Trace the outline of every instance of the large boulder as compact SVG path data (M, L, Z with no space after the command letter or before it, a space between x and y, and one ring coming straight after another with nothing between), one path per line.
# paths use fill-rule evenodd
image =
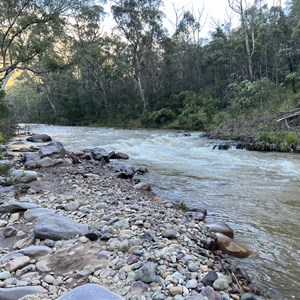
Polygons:
M100 148L96 148L92 150L91 151L93 159L94 159L98 161L108 162L109 160L109 153L105 150Z
M33 135L27 138L26 140L32 142L40 143L41 142L47 142L52 141L51 137L49 135L45 134L40 134L36 135Z
M66 155L66 151L62 144L59 142L52 142L47 145L42 147L41 147L38 153L41 158L45 157L49 157L53 159L66 157L64 156Z
M246 257L250 255L251 253L250 251L229 237L221 233L216 233L217 239L217 248L223 252L237 257Z
M42 216L38 219L34 229L34 233L36 238L45 239L59 240L64 239L64 240L69 239L77 235L83 235L89 232L87 227L72 220L63 216L57 215L46 215Z
M120 300L124 299L120 296L99 285L95 284L85 284L83 285L75 288L65 294L57 299L58 300L80 300L84 299L89 300L101 300L99 299L108 300Z
M132 179L135 174L135 170L131 165L127 164L121 166L117 169L116 170L116 176L119 178L128 179Z
M5 203L0 205L0 213L12 213L25 211L29 209L39 208L39 206L35 204L28 202L8 202L10 203Z
M214 222L216 223L206 224L206 228L208 228L213 232L218 233L222 233L227 236L233 239L234 237L234 233L232 228L230 228L230 226L223 222Z
M36 219L42 216L47 215L52 215L56 213L56 211L51 209L38 207L39 208L28 209L28 210L24 212L24 219L31 221Z
M23 170L14 170L10 172L10 174L9 178L17 183L28 183L32 181L37 180L38 176L37 172L33 171Z
M0 288L0 299L3 300L14 300L19 299L27 295L43 294L47 293L47 290L40 286L23 286L25 287L6 288Z

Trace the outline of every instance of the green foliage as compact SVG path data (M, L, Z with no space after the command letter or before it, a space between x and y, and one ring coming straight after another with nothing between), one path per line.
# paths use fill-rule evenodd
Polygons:
M179 209L183 211L187 211L188 210L188 206L183 202L181 202L178 206Z
M274 134L265 131L261 133L260 133L257 139L258 142L262 142L271 144L275 144L276 145L280 143L281 142L281 138L278 136Z
M263 78L263 79L252 82L248 80L245 80L239 83L233 83L228 85L228 89L226 97L232 105L239 105L240 109L243 111L250 109L257 108L263 109L271 98L275 91L275 87L273 83L268 80L267 78Z
M100 29L104 17L103 8L93 1L81 0L25 1L20 11L19 1L8 0L0 2L0 24L13 24L0 31L0 48L8 50L0 56L0 65L15 68L24 67L41 71L35 76L28 72L24 73L7 92L7 96L0 95L0 118L4 123L0 129L6 139L9 122L7 118L8 108L17 121L54 123L68 125L87 125L91 124L128 127L137 126L179 128L198 130L211 128L240 114L256 117L270 110L291 110L299 106L300 58L300 37L298 7L295 0L288 15L281 7L249 6L245 12L247 31L243 27L232 29L229 23L218 26L212 33L210 39L203 44L198 34L201 28L199 19L195 13L183 10L178 14L177 27L173 36L162 30L162 1L130 0L113 0L112 11L119 30L116 35L103 34ZM292 138L263 133L257 139L276 144L284 141L292 145ZM8 70L0 73L3 84L12 73ZM63 16L67 10L75 21L66 23ZM252 53L248 53L245 41L247 32Z
M13 167L13 163L2 163L4 164L0 164L0 176L7 177L9 174L9 170Z
M295 145L299 142L299 138L297 134L293 132L287 132L284 137L285 140L288 145Z
M5 142L5 138L3 133L1 131L0 134L0 144L4 144Z
M148 112L143 112L140 119L142 125L148 127L161 127L171 122L175 119L175 115L173 111L167 108L163 108L158 111Z

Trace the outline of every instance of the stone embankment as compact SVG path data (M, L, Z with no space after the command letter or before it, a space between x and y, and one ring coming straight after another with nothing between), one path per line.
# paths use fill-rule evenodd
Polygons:
M112 158L123 161L129 157L123 153L107 152L102 149L90 149L77 153L66 152L63 146L46 135L30 137L35 144L29 145L23 140L14 142L3 150L2 157L6 157L13 153L13 160L4 159L0 161L1 179L0 198L0 300L72 299L77 300L111 299L198 300L247 300L264 299L252 293L246 273L234 271L228 262L225 252L236 255L247 256L249 252L233 240L233 232L226 224L220 223L206 225L204 221L206 213L204 209L189 209L184 205L176 206L159 198L150 191L151 187L145 183L138 182L141 174L147 171L144 167L136 171L131 165L120 163L118 168L112 168L109 162Z

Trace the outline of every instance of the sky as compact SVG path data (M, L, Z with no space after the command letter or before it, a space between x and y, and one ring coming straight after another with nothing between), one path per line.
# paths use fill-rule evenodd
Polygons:
M208 33L214 29L215 22L218 21L222 24L224 20L228 20L228 15L233 17L237 23L237 17L228 6L228 0L164 0L165 5L164 10L165 14L167 15L167 19L174 20L176 19L174 11L174 6L178 9L184 7L194 10L195 12L204 10L201 19L204 26L202 32L203 37L207 37ZM265 0L269 7L276 5L279 5L280 2L283 7L286 0ZM172 30L172 26L171 22L166 21L166 26L171 33ZM243 0L249 3L254 3L254 0Z
M184 8L194 12L197 16L198 11L202 12L202 16L200 20L201 25L203 28L201 31L201 38L209 38L209 32L214 30L216 27L216 22L220 22L217 24L223 24L224 20L228 20L228 16L232 16L233 27L237 26L238 22L238 18L236 14L229 8L228 4L228 0L163 0L164 4L163 11L165 14L165 19L164 26L166 27L170 34L174 34L174 26L171 24L174 23L176 19L174 7L177 10ZM286 0L265 0L269 7L274 5L278 5L280 3L284 7ZM110 21L106 22L105 30L109 31L115 26L110 13ZM107 1L106 10L109 14L109 8L111 4L111 1ZM250 3L253 4L255 0L242 0L246 3Z

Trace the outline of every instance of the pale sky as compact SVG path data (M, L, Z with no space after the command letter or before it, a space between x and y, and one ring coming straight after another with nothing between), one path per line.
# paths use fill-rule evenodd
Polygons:
M164 4L163 11L166 17L164 25L172 35L174 31L174 27L172 26L172 22L174 23L176 19L174 7L178 10L183 7L191 11L193 11L196 16L202 11L202 16L200 20L200 23L203 28L201 32L201 37L205 38L209 38L209 32L214 30L216 21L220 23L220 24L224 23L224 20L228 20L228 16L232 17L234 28L238 23L238 18L236 14L229 8L228 4L228 0L163 0ZM269 7L275 5L279 5L280 2L284 7L286 0L265 0ZM105 23L105 30L110 31L114 27L114 23L111 16ZM111 1L107 1L106 9L108 13ZM246 3L254 4L254 0L244 0L245 4Z
M213 30L215 27L214 25L215 21L219 21L222 24L224 20L228 20L228 16L235 17L237 23L237 17L229 7L228 4L228 0L164 0L165 6L164 12L169 20L175 21L176 17L175 18L174 6L178 9L184 7L194 11L196 13L203 10L203 14L201 19L201 23L203 23L204 27L202 31L203 37L208 37L208 32ZM286 0L265 0L269 7L280 4L284 7ZM172 25L170 22L166 22L166 26L170 32L172 29ZM254 3L254 0L245 0L245 3Z

